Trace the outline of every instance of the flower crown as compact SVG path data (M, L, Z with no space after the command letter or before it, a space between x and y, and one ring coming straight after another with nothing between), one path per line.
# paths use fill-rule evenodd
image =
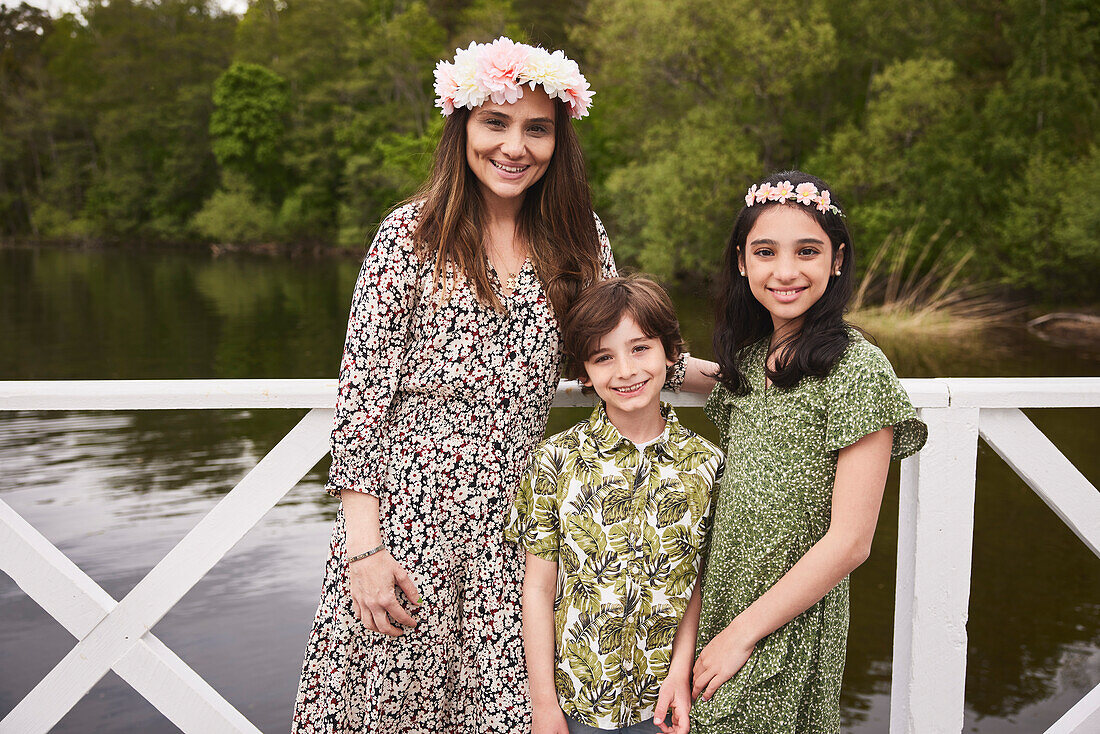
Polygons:
M558 98L568 103L572 117L578 119L586 116L594 95L576 63L559 50L552 53L542 48L514 42L503 36L490 43L471 43L467 49L457 49L453 62L440 61L434 69L436 104L447 117L458 107L474 109L490 99L497 104L513 103L522 97L524 84L529 84L532 90L540 83L551 99Z
M824 189L819 191L815 184L808 182L801 183L797 187L793 187L790 181L783 181L776 184L765 183L758 185L754 184L748 191L745 197L746 206L750 207L757 203L763 203L769 201L785 202L793 200L800 204L814 206L821 212L830 212L839 216L844 216L840 209L831 203L831 196L829 191Z

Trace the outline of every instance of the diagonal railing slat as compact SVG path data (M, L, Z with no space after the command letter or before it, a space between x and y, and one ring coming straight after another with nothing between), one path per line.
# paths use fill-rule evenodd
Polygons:
M1100 730L1100 685L1097 685L1047 730L1044 734L1094 734Z
M108 611L116 605L116 601L6 503L0 499L0 568L30 597L78 639L88 634L106 615Z
M979 429L983 439L1028 485L1096 555L1100 557L1100 493L1021 410L1013 409L982 409Z
M23 591L78 639L84 638L118 603L51 543L0 499L0 569L9 575ZM257 732L254 726L207 683L151 633L147 633L114 667L115 671L183 731L240 731Z
M122 659L183 595L217 563L328 451L328 437L332 422L332 410L314 408L237 484L123 600L116 605L0 723L0 730L30 734L49 731L103 675Z

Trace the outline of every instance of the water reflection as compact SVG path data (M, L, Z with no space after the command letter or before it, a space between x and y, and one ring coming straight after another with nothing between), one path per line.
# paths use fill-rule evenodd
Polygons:
M0 379L279 377L324 377L335 374L357 263L138 251L96 252L0 249ZM303 411L244 411L21 412L0 414L0 495L116 598L121 598L299 419ZM979 460L967 686L967 732L1041 731L1100 679L1100 563L995 455L982 445ZM306 634L314 611L334 504L321 491L326 459L159 623L154 632L263 730L286 729ZM843 703L846 731L879 732L887 730L897 526L896 468L887 492L872 557L854 574L852 622ZM1020 330L1002 330L973 339L921 343L875 335L903 376L1096 375L1097 361L1039 341ZM0 655L21 664L0 666L0 716L7 711L71 648L72 639L5 577L0 577ZM63 720L56 731L175 731L173 727L119 679L110 674ZM1047 410L1028 413L1088 478L1098 477L1097 410ZM696 295L678 294L676 300L693 353L709 355L710 308ZM715 432L698 409L680 411L684 422L712 438ZM558 431L585 415L585 410L555 410L549 430Z

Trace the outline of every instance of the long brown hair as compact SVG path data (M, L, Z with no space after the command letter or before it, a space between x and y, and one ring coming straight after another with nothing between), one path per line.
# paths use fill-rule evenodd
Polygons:
M545 174L526 191L517 222L517 233L528 248L528 255L560 321L583 286L596 282L600 276L600 245L591 206L591 198L580 145L565 103L555 98L555 148ZM444 287L448 262L473 285L479 302L501 311L503 306L492 288L482 236L488 219L478 181L466 162L466 126L471 110L458 107L447 119L436 150L432 174L411 201L422 201L415 237L419 257L433 260L436 287Z

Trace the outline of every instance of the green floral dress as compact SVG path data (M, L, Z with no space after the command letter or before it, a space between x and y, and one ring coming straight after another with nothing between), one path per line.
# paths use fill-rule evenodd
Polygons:
M704 409L719 428L728 459L715 510L710 550L703 582L703 604L697 645L699 650L783 576L826 532L830 524L832 492L839 450L884 427L894 426L892 458L907 457L922 448L928 434L883 353L852 329L850 347L825 378L805 378L790 390L764 386L767 338L748 348L744 369L752 390L738 397L719 384ZM849 583L847 577L815 605L758 643L752 656L735 676L720 687L709 701L697 700L691 712L693 732L720 734L822 734L839 732L839 697L845 657L849 614Z

